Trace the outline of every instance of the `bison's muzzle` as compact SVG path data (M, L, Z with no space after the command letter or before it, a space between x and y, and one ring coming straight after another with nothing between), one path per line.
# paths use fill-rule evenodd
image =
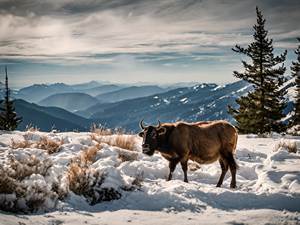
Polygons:
M151 150L149 145L147 144L143 144L142 147L142 152L147 155L152 156L154 153L155 152Z

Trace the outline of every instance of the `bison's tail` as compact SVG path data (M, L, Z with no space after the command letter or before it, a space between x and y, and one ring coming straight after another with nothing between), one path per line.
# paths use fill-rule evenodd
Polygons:
M238 138L238 134L236 131L235 135L235 139L233 147L233 153L237 152L236 151L237 144Z
M239 169L239 168L238 164L237 164L235 159L233 155L234 154L229 154L228 158L227 156L227 161L230 167L230 168Z
M233 165L231 166L237 169L239 168L238 164L237 164L235 159L234 156L236 152L238 138L238 134L236 131L235 136L235 142L233 148L233 152L232 159L228 160L230 161L229 164Z

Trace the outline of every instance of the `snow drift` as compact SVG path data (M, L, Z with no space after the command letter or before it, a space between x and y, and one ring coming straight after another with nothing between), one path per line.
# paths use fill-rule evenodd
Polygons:
M134 136L123 136L134 142L132 150L123 149L116 146L111 146L114 140L121 135L105 136L100 136L90 133L76 133L70 132L62 133L24 132L14 132L5 132L0 135L0 210L29 212L59 210L81 210L86 211L123 210L121 209L172 212L206 212L213 209L222 211L264 209L285 210L291 213L298 213L300 209L300 155L299 151L300 143L300 137L274 135L268 138L260 138L255 135L241 135L239 139L236 157L239 165L237 176L238 188L234 190L229 188L230 177L227 173L222 189L215 187L221 171L218 163L200 166L193 162L189 164L190 171L188 173L190 183L184 183L181 169L178 165L172 181L165 181L168 173L168 162L157 153L152 158L142 154L140 147L141 138ZM46 138L61 145L54 152L39 148L38 142ZM296 148L296 152L289 151L290 144L279 144L285 142L292 143ZM28 144L23 146L15 144L24 142Z

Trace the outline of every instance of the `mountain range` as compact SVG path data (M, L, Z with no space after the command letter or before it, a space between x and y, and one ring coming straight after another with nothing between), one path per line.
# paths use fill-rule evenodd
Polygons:
M115 127L117 126L124 127L130 130L137 131L139 120L144 119L147 123L156 124L158 119L162 121L168 121L172 122L180 120L190 121L207 120L224 119L232 121L232 117L227 112L227 106L230 105L236 106L235 99L251 90L253 87L245 82L241 81L223 86L219 86L215 84L200 84L192 87L180 88L174 89L166 92L144 97L113 103L99 104L91 107L83 111L79 111L77 115L85 116L109 127Z
M88 83L72 87L73 92L65 93L53 93L53 89L60 87L70 87L70 85L61 84L45 85L35 85L22 89L14 94L16 96L29 95L35 92L47 97L39 101L38 104L29 102L25 99L20 99L16 100L16 111L23 117L23 121L18 129L24 129L28 123L38 127L44 131L49 131L54 125L56 129L63 131L75 130L84 131L89 129L92 123L100 124L107 127L122 127L129 131L137 131L139 122L143 118L147 124L156 124L158 119L163 122L171 122L180 120L191 121L225 119L229 121L234 122L232 117L227 112L228 105L237 106L235 101L239 96L243 95L252 90L252 86L243 81L239 81L225 85L219 85L211 83L204 83L186 87L172 87L173 89L160 87L151 85L126 87L119 85L111 85L110 87L101 84L97 87L95 83ZM106 92L96 96L92 96L85 93L81 93L82 90L90 90L97 89L102 92L101 85L110 90L116 88L115 90ZM284 113L289 114L292 109L293 102L289 99L288 106ZM293 87L290 83L286 87L290 93Z

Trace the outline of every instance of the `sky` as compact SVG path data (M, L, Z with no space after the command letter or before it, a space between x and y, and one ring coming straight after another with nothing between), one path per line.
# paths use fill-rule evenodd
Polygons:
M253 27L256 21L255 6L261 9L266 20L266 28L269 32L269 37L274 40L275 53L280 53L287 49L288 55L285 65L289 68L291 60L295 59L293 52L297 45L296 37L300 37L300 0L294 0L116 0L0 0L0 76L3 80L4 65L8 65L9 79L12 87L20 87L36 83L52 83L56 82L75 83L87 82L93 80L117 83L161 83L198 82L228 83L236 80L231 73L235 70L241 70L241 56L230 49L236 44L246 47L252 41Z

